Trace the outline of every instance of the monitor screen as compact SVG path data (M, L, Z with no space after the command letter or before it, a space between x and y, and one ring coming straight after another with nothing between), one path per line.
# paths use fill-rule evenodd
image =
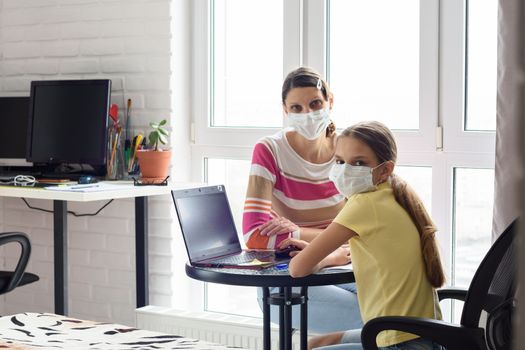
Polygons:
M26 161L27 128L29 111L29 97L0 97L0 166L29 166L32 164Z
M32 81L29 113L27 159L35 163L52 164L80 164L101 165L105 164L108 117L110 98L111 80L61 80L59 81Z

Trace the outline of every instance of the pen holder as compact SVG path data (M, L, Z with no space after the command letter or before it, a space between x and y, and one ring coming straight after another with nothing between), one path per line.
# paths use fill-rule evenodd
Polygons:
M123 150L121 144L121 133L122 131L120 127L113 126L109 128L108 136L107 161L107 178L111 180L120 180L124 178L124 155Z

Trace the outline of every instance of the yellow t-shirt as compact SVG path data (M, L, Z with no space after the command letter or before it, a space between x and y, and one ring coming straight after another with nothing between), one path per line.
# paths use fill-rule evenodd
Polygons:
M354 272L358 290L358 299L362 317L364 322L380 316L410 316L441 319L441 312L435 291L427 279L424 267L419 234L409 215L396 201L390 183L381 183L376 191L352 195L334 221L358 234L349 241ZM385 331L378 334L377 341L379 347L391 346L417 337L417 336L397 331Z

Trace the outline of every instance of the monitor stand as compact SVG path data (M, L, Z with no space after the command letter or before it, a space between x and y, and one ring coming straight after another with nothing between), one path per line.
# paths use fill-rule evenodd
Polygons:
M41 173L38 168L32 166L28 167L12 166L0 166L0 175L4 176L8 176L25 175L37 176L41 175Z

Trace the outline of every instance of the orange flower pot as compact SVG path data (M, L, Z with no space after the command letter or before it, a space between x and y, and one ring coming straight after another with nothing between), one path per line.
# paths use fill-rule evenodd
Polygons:
M159 151L147 150L137 150L137 156L141 174L141 178L142 182L147 183L159 183L166 179L169 173L169 169L171 158L172 151L168 150Z

